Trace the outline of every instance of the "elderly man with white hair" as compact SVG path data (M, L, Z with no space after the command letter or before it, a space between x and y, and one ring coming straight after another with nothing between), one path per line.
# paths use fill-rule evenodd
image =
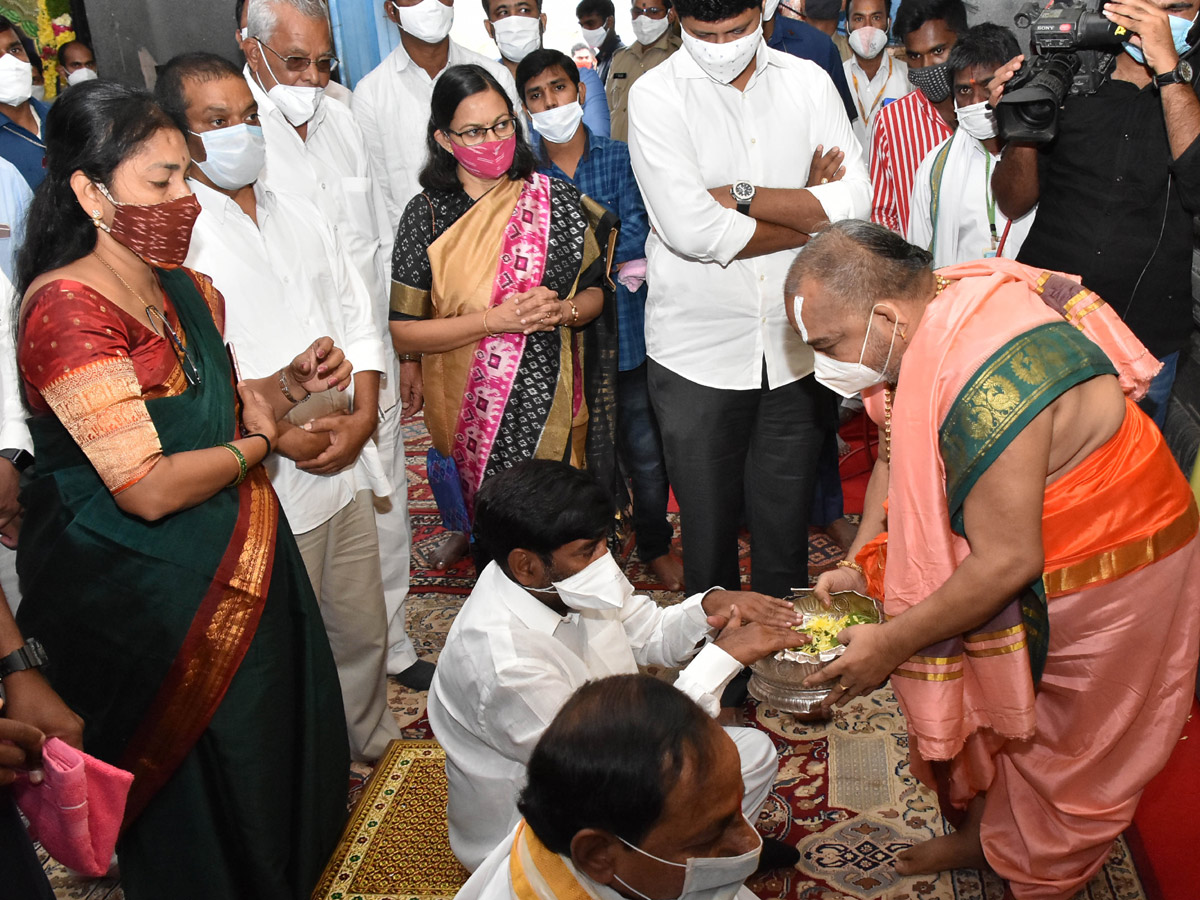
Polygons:
M405 629L405 602L409 588L410 533L401 415L414 413L422 405L419 358L397 360L387 332L391 250L394 235L362 132L346 104L324 102L323 93L336 66L326 0L250 0L247 12L247 36L241 45L247 61L245 76L258 107L267 149L267 164L260 181L267 187L307 196L329 220L367 290L388 351L379 393L380 423L374 438L393 492L375 500L389 628L387 672L414 689L428 688L434 665L419 659Z

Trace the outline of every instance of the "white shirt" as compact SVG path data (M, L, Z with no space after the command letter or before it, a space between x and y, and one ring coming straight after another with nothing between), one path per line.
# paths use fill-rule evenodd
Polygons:
M353 114L360 124L380 179L393 237L408 201L420 191L418 176L426 161L426 137L435 78L431 78L423 68L412 62L401 42L382 62L359 82L354 91ZM477 64L490 72L509 95L516 112L522 109L512 77L502 64L465 48L450 39L447 67L462 64Z
M870 214L870 187L866 166L841 100L827 74L815 64L768 48L764 42L757 51L756 68L744 91L712 81L684 48L639 78L629 92L630 157L654 229L645 244L648 263L645 333L648 354L659 364L696 383L722 389L760 389L765 358L770 388L786 385L813 372L813 353L787 324L782 284L795 250L734 261L755 233L754 219L720 205L707 190L744 179L759 187L804 188L815 145L844 148L846 173L842 180L811 188L831 221Z
M988 206L995 203L990 181L1000 157L991 155L979 140L958 128L953 136L935 147L922 161L915 174L907 241L934 253L934 269L983 257L993 248ZM1003 248L1003 257L1011 259L1016 258L1035 218L1036 206L1013 222ZM932 220L932 176L936 158L949 142L949 149L942 175L936 229ZM1009 221L996 203L992 208L998 240L1003 235Z
M186 265L210 276L225 298L225 340L234 345L242 377L259 378L272 375L320 336L330 335L358 371L383 371L386 352L366 290L340 246L330 224L307 198L255 185L258 225L228 196L192 179L189 183L202 207L192 234ZM298 469L294 462L275 454L267 461L268 472L294 532L300 535L324 523L350 502L359 490L371 489L381 497L391 493L373 441L368 441L354 466L332 476L315 475Z
M518 900L512 885L510 863L510 856L515 836L515 826L509 834L488 856L455 896L454 900ZM594 882L575 867L570 857L559 854L569 873L575 876L579 884L593 900L602 900ZM757 900L756 895L743 885L736 895L735 900ZM546 892L538 891L538 896L544 896Z
M26 421L27 413L22 402L23 386L17 370L17 356L12 321L15 299L15 289L8 277L0 270L0 449L21 449L32 453L33 447L31 436Z
M331 225L366 288L383 338L391 348L388 320L392 246L396 229L387 219L383 196L374 174L364 137L347 104L323 99L309 123L304 140L260 86L247 66L243 72L258 105L267 151L266 165L258 181L268 189L306 197L317 206ZM389 352L380 387L380 408L385 411L395 405L398 367L394 352Z
M449 631L429 695L428 710L435 736L446 752L449 787L449 830L451 847L462 863L473 870L519 820L515 797L524 783L526 765L536 742L569 697L587 681L615 674L637 673L639 665L677 666L691 658L675 685L715 717L721 691L742 665L712 643L696 653L697 646L711 636L700 593L673 607L661 607L648 597L633 595L621 609L558 615L505 575L495 561L486 567Z
M858 121L864 124L859 138L866 138L863 146L869 166L870 134L871 128L878 113L888 102L905 96L914 89L907 77L908 68L907 63L894 57L886 48L880 55L880 64L874 77L870 79L854 55L843 63L846 80L854 96L859 115Z

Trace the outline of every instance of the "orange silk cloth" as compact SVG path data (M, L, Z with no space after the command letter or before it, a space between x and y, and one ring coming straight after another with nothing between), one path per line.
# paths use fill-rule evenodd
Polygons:
M988 862L1009 884L1017 900L1068 900L1102 867L1114 839L1129 826L1145 784L1163 768L1180 735L1195 687L1200 628L1200 542L1196 540L1198 512L1188 486L1154 424L1131 402L1119 433L1046 490L1043 524L1051 644L1036 699L1034 736L1027 741L1007 740L987 730L973 734L951 765L950 794L955 805L963 805L976 793L987 792L980 836ZM923 780L932 774L920 759L919 741L913 749L914 770Z

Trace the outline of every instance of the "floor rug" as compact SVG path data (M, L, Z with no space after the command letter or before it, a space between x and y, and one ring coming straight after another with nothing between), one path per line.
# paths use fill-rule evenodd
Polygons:
M402 897L408 900L450 900L469 876L450 851L445 814L447 791L444 752L436 741L392 741L356 804L344 834L313 895L313 900L379 900Z

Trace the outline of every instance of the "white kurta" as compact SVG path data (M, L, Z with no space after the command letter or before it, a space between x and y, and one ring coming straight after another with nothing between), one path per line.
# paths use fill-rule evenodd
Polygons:
M797 381L813 371L813 354L788 325L782 285L795 250L735 261L756 230L754 219L720 205L707 190L744 179L760 187L804 189L816 145L844 148L846 173L842 180L810 188L831 221L870 214L870 184L861 149L830 76L813 63L770 49L763 43L756 54L756 68L744 91L711 80L684 49L639 78L629 93L630 149L633 167L654 230L645 244L648 263L645 333L648 355L658 363L690 381L713 388L751 390L761 389L764 358L771 389Z

